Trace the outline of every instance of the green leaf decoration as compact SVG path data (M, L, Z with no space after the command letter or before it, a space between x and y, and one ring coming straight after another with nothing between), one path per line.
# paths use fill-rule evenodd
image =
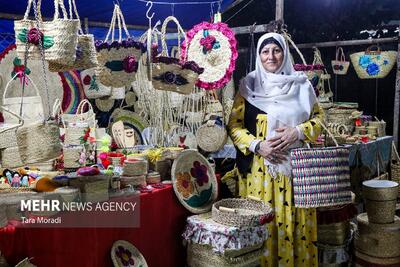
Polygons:
M26 43L27 43L27 35L28 31L25 27L18 35L17 37L21 42Z
M13 65L20 66L21 64L21 60L17 57L15 57L13 61Z
M54 42L53 37L49 36L44 36L43 39L43 45L44 49L47 49L53 46L54 44Z

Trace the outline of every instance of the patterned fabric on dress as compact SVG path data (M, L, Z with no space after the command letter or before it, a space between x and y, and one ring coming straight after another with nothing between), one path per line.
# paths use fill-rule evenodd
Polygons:
M241 175L239 179L239 193L242 198L251 195L262 199L274 209L275 215L274 221L267 224L269 236L264 246L264 250L261 262L261 266L283 266L287 267L308 266L318 266L318 256L316 244L317 238L316 209L299 209L294 207L291 178L279 173L273 178L264 163L264 159L258 155L254 155L250 173ZM268 114L254 114L256 117L256 136L249 133L243 125L245 102L244 98L238 93L235 100L228 127L232 139L237 148L245 155L252 153L249 149L251 142L256 139L265 140L267 131ZM323 120L323 111L318 104L314 104L311 119L300 125L307 140L315 140L319 135L321 127L317 120Z

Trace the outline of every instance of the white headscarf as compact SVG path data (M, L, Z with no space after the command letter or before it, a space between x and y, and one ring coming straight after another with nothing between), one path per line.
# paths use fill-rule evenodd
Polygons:
M242 81L240 87L240 93L249 103L268 114L268 133L270 137L274 135L273 131L278 127L285 126L294 127L309 119L313 107L317 100L312 86L303 72L296 72L293 67L293 64L290 58L289 48L282 35L275 33L266 33L258 41L257 47L256 70L248 74ZM282 64L278 70L274 73L270 73L265 70L262 64L259 53L262 42L266 39L272 37L282 46L284 56Z
M275 129L285 126L294 127L308 120L314 105L317 101L315 93L311 84L303 72L296 72L293 67L288 46L284 39L280 34L274 33L266 33L258 41L257 47L256 70L250 73L241 81L240 88L240 94L251 104L266 113L268 117L267 130L267 137L270 138L276 135ZM264 40L271 37L274 38L280 45L283 49L284 56L282 64L278 70L274 73L270 73L265 70L262 64L258 51L260 51L260 46ZM291 176L291 168L289 160L289 155L284 162L280 164L274 164L265 159L264 162L268 167L268 171L273 177L277 177L276 174L281 173L289 177ZM290 146L290 148L301 147L302 143L299 140Z

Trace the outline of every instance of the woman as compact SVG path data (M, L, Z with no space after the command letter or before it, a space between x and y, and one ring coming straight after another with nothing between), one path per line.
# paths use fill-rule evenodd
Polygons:
M250 195L259 199L270 205L274 209L275 215L274 221L268 224L269 237L265 243L261 266L318 266L316 241L317 241L316 209L295 209L292 199L291 170L289 158L289 149L302 146L303 141L315 140L321 131L319 120L323 120L323 111L319 106L312 86L303 72L294 71L287 44L281 35L274 33L267 33L259 39L257 49L256 70L248 74L241 82L240 90L235 99L228 127L230 135L237 149L237 166L241 175L239 182L239 192L242 197Z

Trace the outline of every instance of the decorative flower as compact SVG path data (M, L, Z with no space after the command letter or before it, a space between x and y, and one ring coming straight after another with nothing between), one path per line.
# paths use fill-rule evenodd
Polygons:
M18 76L18 78L22 78L23 77L22 75L24 72L27 76L28 75L31 73L30 69L25 67L22 63L20 59L17 57L15 57L13 61L13 63L14 67L12 72L11 75L13 77L18 73L17 77L15 77L15 80Z
M385 65L389 64L388 60L386 58L383 62L383 65Z
M204 30L203 32L204 38L201 39L199 44L203 46L203 53L205 54L213 49L221 48L219 43L214 36L210 35L209 34L208 30Z
M137 63L134 56L127 56L123 61L123 70L128 73L131 73L137 70Z
M271 213L271 214L261 216L259 219L259 224L262 225L263 225L272 221L274 217L274 214Z
M192 194L194 189L190 174L187 172L183 173L178 173L177 176L177 180L176 184L178 192L185 198L187 198Z
M367 68L367 73L372 76L375 75L377 75L378 74L380 70L379 66L375 63L372 63L368 65Z
M335 64L333 67L334 70L341 70L339 71L343 70L343 65Z
M122 246L118 246L117 251L116 249L116 254L117 256L120 260L123 266L134 266L135 264L135 262L132 256L132 253L127 249L126 249Z
M41 40L43 44L43 41L44 35L39 29L35 28L31 28L28 33L27 38L28 43L31 43L35 45L39 45L39 40Z
M83 144L87 143L88 140L90 135L90 128L87 128L84 132L84 137L83 135L80 139L81 144Z
M359 60L359 65L363 68L367 68L371 61L371 57L368 55L364 55L360 57Z
M88 75L86 75L83 80L84 85L90 85L91 79L92 78Z
M168 82L166 83L174 84L176 80L176 74L175 74L172 72L171 72L168 71L164 73L164 81Z
M201 165L199 161L195 161L193 164L194 167L190 170L192 176L195 177L198 185L201 186L208 183L209 179L208 175L208 171L206 165Z

